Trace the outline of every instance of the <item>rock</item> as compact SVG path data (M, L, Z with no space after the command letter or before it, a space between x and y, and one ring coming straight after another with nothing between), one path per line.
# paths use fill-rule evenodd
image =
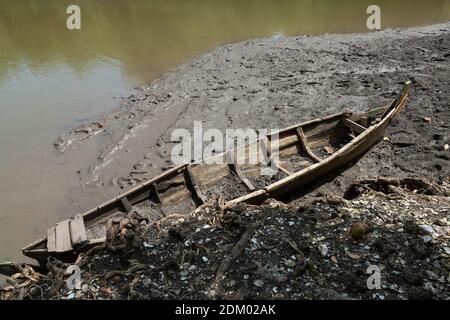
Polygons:
M258 279L254 281L253 284L258 287L263 287L264 285L264 281L260 279Z
M323 257L327 256L329 250L327 244L322 244L318 247L320 254L321 252L322 256L325 256Z
M146 287L151 285L152 284L152 280L151 279L146 277L147 278L144 278L141 282L143 286L147 286ZM181 272L180 273L181 275Z
M427 225L422 225L424 224L420 225L419 226L419 227L423 233L427 234L431 234L435 231L434 230L431 226Z
M360 255L353 253L349 252L351 253L348 253L348 256L353 259L355 260L359 260L361 257Z
M350 230L352 238L355 239L362 239L362 237L366 234L368 230L368 226L366 224L358 222L357 222L353 224Z
M284 261L284 264L289 267L292 268L296 266L297 262L291 259L288 259Z
M189 266L188 271L190 272L194 272L197 268L198 267L194 265L190 265L192 266Z

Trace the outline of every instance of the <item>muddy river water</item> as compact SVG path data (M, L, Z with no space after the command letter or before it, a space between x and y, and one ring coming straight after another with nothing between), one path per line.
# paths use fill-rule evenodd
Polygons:
M367 7L374 2L381 7L382 28L425 25L450 19L450 0L389 0L381 1L347 0L168 0L0 0L0 230L0 261L21 259L20 248L43 234L51 224L75 214L67 200L67 193L80 182L76 174L93 155L86 154L71 158L60 156L52 144L60 134L87 121L91 121L119 106L120 98L133 92L134 87L146 84L190 58L221 44L266 36L358 32L366 32ZM66 27L66 9L71 4L77 4L81 9L81 30L69 31Z

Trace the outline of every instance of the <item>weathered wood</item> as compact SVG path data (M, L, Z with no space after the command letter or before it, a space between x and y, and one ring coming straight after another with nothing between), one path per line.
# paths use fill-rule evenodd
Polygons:
M335 135L340 136L346 133L344 126L336 126L347 113L341 113L316 119L283 129L278 132L278 143L280 152L286 148L294 147L300 143L307 156L317 162L270 185L256 191L250 182L242 173L236 159L236 153L233 149L221 156L227 156L229 170L243 182L246 186L252 192L239 198L227 202L226 206L231 206L241 202L258 203L269 197L276 197L293 190L309 182L316 180L325 174L349 162L362 154L378 141L389 123L405 106L408 93L409 84L407 83L398 97L389 106L362 113L351 114L347 120L364 124L365 116L368 122L373 120L374 116L382 115L378 123L373 124L346 145L327 158L322 160L311 151L313 147L321 145ZM23 249L24 254L41 262L45 262L50 253L59 253L72 254L71 234L75 232L70 230L71 225L67 221L58 224L48 230L47 237L34 242ZM133 205L151 197L161 202L157 185L163 181L169 181L175 176L182 174L188 164L184 164L168 170L122 194L119 198L127 197L129 204ZM87 229L98 223L102 223L105 217L122 209L123 203L116 198L104 203L82 215ZM164 201L170 202L179 200L167 198L167 194L178 194L180 186L170 185L169 192L164 191ZM209 183L210 178L196 172L197 177L202 184ZM184 192L188 197L199 193L193 188L194 192L184 188ZM89 240L82 250L93 242ZM95 239L100 243L105 239ZM194 178L193 182L193 186L197 185ZM273 133L268 137L275 138Z
M157 185L158 184L155 183L151 184L152 195L153 194L154 196L156 201L161 204L162 202L158 189Z
M50 252L56 252L56 226L53 226L47 229L47 251Z
M281 165L278 161L274 160L272 160L272 161L278 169L287 175L291 175L292 173Z
M265 137L260 140L260 144L261 152L264 158L264 163L268 166L272 166L272 164L276 166L277 168L278 169L287 175L288 175L292 174L287 169L281 166L277 159L272 158L272 152L271 147L269 147L270 142L269 142L269 138Z
M398 111L394 114L398 113L403 107L403 103L408 95L411 83L413 83L411 81L407 81L402 88L401 92L388 108L387 107L381 117L381 119L383 119L389 115L395 108Z
M369 124L368 123L368 117L364 116L362 116L361 119L361 124L362 126L367 128Z
M235 199L231 200L226 203L226 207L231 207L239 203L247 202L258 201L258 199L265 199L267 194L267 192L265 189L261 189Z
M187 186L190 190L194 198L194 201L199 205L201 205L206 202L206 198L203 194L198 185L193 175L191 165L187 165L185 171L185 178Z
M128 213L132 211L132 206L129 201L127 197L123 197L118 200L121 202L121 203L126 213Z
M322 159L316 155L314 153L309 146L307 140L303 131L302 127L297 127L296 130L296 136L297 134L298 141L303 152L305 152L307 156L313 160L313 161L318 162L322 161Z
M347 118L343 118L342 121L344 126L348 127L350 129L354 132L358 134L360 134L364 132L367 128L366 128L351 120Z
M71 239L70 235L69 220L65 220L56 224L56 252L66 252L72 250Z
M260 145L261 151L265 159L268 157L270 163L271 154L272 156L272 151L270 147L269 146L270 143L267 137L263 137L260 141Z
M370 127L352 141L340 149L335 153L322 161L293 174L274 183L264 188L264 190L259 190L231 201L226 205L234 205L241 202L257 203L269 196L274 197L284 194L310 182L337 168L341 167L353 159L361 155L380 139L393 117L401 111L405 104L406 99L408 95L408 91L403 90L401 99L396 98L396 104L387 115L377 124Z
M82 245L86 243L88 239L87 238L86 230L84 222L84 220L81 214L79 214L75 216L70 220L70 234L72 245L73 247L77 247Z
M282 130L272 132L268 134L268 136L272 136L277 134L279 135L294 130L298 127L305 127L316 124L322 122L340 118L343 116L344 112L341 112L334 114L314 119L297 124L281 129Z
M233 150L235 149L231 149L227 151L227 162L229 166L231 172L235 174L250 191L254 191L256 189L255 188L249 179L248 179L244 176L237 163L237 157L236 152Z

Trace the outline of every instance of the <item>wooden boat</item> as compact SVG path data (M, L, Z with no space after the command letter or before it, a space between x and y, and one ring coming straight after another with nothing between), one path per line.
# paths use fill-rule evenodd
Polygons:
M235 148L214 156L218 161L206 161L211 159L179 165L141 184L113 199L83 214L79 214L48 229L47 236L23 248L24 255L38 260L41 264L45 262L48 256L55 256L63 260L71 260L76 258L77 254L105 241L107 220L116 216L123 216L134 209L154 219L176 213L181 214L188 213L209 200L214 199L226 189L230 195L226 200L229 206L242 202L259 203L270 197L279 197L319 178L359 157L378 141L391 121L402 109L406 103L410 85L408 80L398 96L390 105L361 113L342 112L288 127L239 148ZM247 163L252 152L264 150L271 159L278 159L275 164L279 170L277 174L269 178L260 178L262 161L252 164ZM277 157L269 153L274 142L278 144Z

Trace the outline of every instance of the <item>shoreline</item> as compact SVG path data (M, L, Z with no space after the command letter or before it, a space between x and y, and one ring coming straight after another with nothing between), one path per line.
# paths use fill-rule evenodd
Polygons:
M227 128L278 128L346 109L359 111L388 102L404 81L410 78L413 82L411 101L398 127L389 129L392 141L381 143L354 167L342 174L340 186L329 185L322 190L326 192L327 188L344 190L353 176L368 178L380 175L420 174L441 180L450 174L446 161L447 154L429 147L434 155L427 157L423 152L427 141L442 145L449 142L445 124L434 122L429 126L421 119L440 113L440 117L449 117L445 104L449 100L448 61L448 35L450 31L450 21L429 26L399 29L389 29L370 33L330 34L310 36L261 38L220 46L189 61L159 78L124 100L118 110L105 116L102 121L81 127L81 133L63 135L62 148L67 140L86 139L81 145L71 144L77 148L65 152L62 157L70 157L85 153L94 153L96 160L80 170L80 186L71 191L69 202L81 213L100 203L169 168L171 164L166 161L171 149L170 134L175 128L185 128L192 132L193 121L203 121L203 129L216 128L223 131ZM408 169L410 152L417 154L412 167ZM382 159L385 163L375 163L375 158ZM436 74L436 87L433 81Z

